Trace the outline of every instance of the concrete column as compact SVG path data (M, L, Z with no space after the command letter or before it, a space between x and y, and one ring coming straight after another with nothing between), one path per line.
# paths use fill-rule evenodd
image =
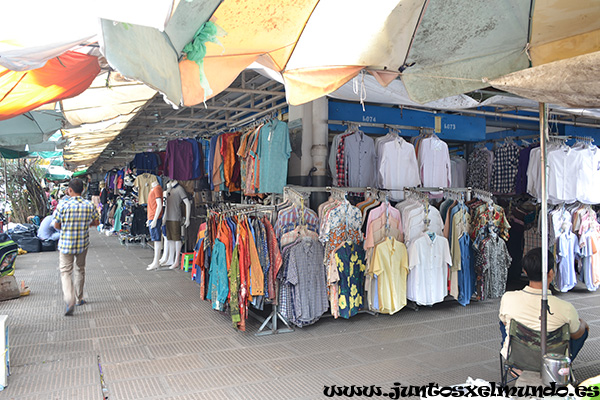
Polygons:
M288 119L290 127L291 139L294 142L292 146L299 146L300 154L295 151L290 157L288 172L288 183L298 185L307 186L309 173L313 165L311 152L312 144L312 103L309 103L297 106L290 105ZM299 128L295 127L300 120L302 125ZM297 134L297 129L301 129L301 135Z
M312 102L312 144L311 153L313 161L313 166L316 170L312 174L312 182L313 186L327 186L327 166L328 144L328 136L329 130L327 121L328 119L328 99L324 96ZM325 201L327 197L327 193L314 193L312 197L311 207L316 208L320 204Z

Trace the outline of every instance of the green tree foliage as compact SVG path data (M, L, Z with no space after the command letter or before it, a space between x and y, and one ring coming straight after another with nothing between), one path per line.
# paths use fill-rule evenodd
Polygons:
M42 217L46 216L49 211L48 204L44 190L40 184L44 175L44 171L39 165L37 160L25 159L16 159L14 160L5 160L5 167L1 178L3 187L7 188L7 201L10 202L12 209L12 216L11 221L19 223L26 223L28 216L38 215Z

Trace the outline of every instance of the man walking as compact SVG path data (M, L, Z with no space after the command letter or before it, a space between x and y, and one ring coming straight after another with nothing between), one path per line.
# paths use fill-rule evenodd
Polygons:
M84 200L81 196L83 189L83 182L77 178L70 181L66 193L70 197L60 202L54 214L55 228L60 230L60 238L58 246L59 254L59 265L62 287L66 304L65 315L72 315L76 304L82 306L85 302L83 298L83 292L85 277L85 265L89 241L89 227L99 225L99 215L97 209L90 201Z

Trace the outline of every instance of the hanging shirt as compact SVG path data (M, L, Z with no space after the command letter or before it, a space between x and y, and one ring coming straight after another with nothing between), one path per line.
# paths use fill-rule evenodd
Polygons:
M209 157L207 173L210 184L211 190L214 190L213 174L214 166L215 151L217 143L218 137L218 135L216 135L211 137L209 144Z
M294 323L300 326L314 322L329 309L329 303L327 297L327 290L325 269L323 265L323 248L319 242L309 238L301 238L298 243L291 248L289 258L289 262L286 281L293 286L293 303L295 318Z
M569 203L576 201L577 197L577 187L578 183L576 178L583 163L583 156L581 152L574 150L567 146L563 146L558 149L548 153L548 201L554 203L564 202Z
M375 247L372 264L372 273L377 276L378 298L379 312L387 314L393 314L403 308L407 303L407 292L408 254L405 245L393 238L389 238Z
M467 169L467 186L483 190L489 191L490 187L490 181L493 158L491 151L486 148L481 148L475 150L469 157Z
M234 327L237 327L237 323L241 321L240 313L239 302L237 294L238 294L240 282L239 263L239 246L235 246L233 252L232 257L232 261L228 275L230 290L233 295L229 297L230 312L232 320Z
M160 161L157 154L150 152L145 152L141 153L137 153L133 160L130 164L130 168L135 168L137 173L137 174L141 174L146 173L156 174Z
M372 237L371 231L373 226L372 223L376 220L383 216L385 218L386 214L388 218L392 218L399 222L399 225L395 227L402 232L401 217L400 211L393 207L388 203L384 202L370 211L367 221L366 230L366 237ZM368 242L371 243L372 239Z
M457 188L462 188L466 187L467 167L467 162L464 158L460 157L451 157L451 183L450 187Z
M167 143L166 153L165 168L164 174L172 179L190 180L193 176L194 156L192 145L185 139L175 139L177 140L172 140Z
M510 225L505 215L504 209L500 205L493 204L492 210L489 210L489 206L487 204L483 204L475 209L473 213L471 237L476 243L476 238L481 235L490 223L494 226L498 228L500 237L506 241L509 239L509 235Z
M448 266L452 264L448 242L446 238L441 235L435 234L424 234L412 242L408 249L409 268L410 272L407 279L407 298L415 302L420 305L432 305L443 301L448 292Z
M294 230L296 226L300 224L302 217L308 228L314 232L319 232L319 219L316 213L312 209L305 207L302 213L294 204L294 206L279 212L274 228L276 236L279 239L286 233Z
M375 164L376 160L374 140L362 132L359 131L349 136L345 140L345 151L344 160L348 174L348 180L347 185L350 187L365 187L374 185L376 178Z
M273 119L264 125L261 129L259 137L258 150L258 155L260 159L260 180L259 193L282 193L287 181L288 161L291 154L291 146L289 136L288 124L277 119Z
M424 187L450 187L452 182L451 175L451 169L449 153L447 144L434 135L434 136L422 139L419 146L418 159L419 170L422 183Z
M363 308L364 286L364 282L366 266L365 265L365 252L360 246L354 243L346 243L336 251L334 255L336 268L338 273L339 293L338 307L339 315L344 318L349 318L357 314L359 310Z
M581 254L583 258L582 266L581 277L586 286L589 291L596 291L600 285L600 235L592 229L589 229L580 236L580 244Z
M505 243L498 235L491 235L480 242L475 262L476 270L476 288L478 300L485 300L489 298L498 298L502 296L505 291L508 272L512 260Z
M204 175L204 170L203 152L201 143L194 139L189 138L185 139L190 143L192 149L193 155L193 160L192 177L189 179L196 179Z
M592 146L575 150L581 153L581 164L579 170L576 171L576 196L577 200L585 204L596 204L600 203L600 185L598 184L600 181L600 149L596 146Z
M212 179L214 187L214 190L225 190L224 184L223 159L221 152L223 134L217 136L215 144L214 156L212 170Z
M211 262L210 266L209 293L210 297L206 296L212 301L212 306L214 310L224 311L229 291L229 287L228 272L225 254L226 250L225 246L218 238L213 245Z
M528 179L527 175L527 171L530 160L530 156L531 152L537 145L534 145L521 149L519 155L517 173L515 180L515 194L522 194L527 192Z
M137 176L133 183L133 187L137 189L138 195L138 204L148 204L148 195L152 188L152 183L154 182L158 183L158 180L156 176L149 173L144 173Z
M529 160L527 171L527 193L537 199L541 198L541 169L540 165L541 157L541 149L538 147L531 150Z
M403 188L408 187L421 186L421 181L414 146L398 136L398 139L382 144L382 148L379 173L383 189L396 189L390 192L391 199L396 201L404 199L404 195Z
M459 238L461 267L457 274L459 295L457 300L461 305L465 306L470 303L471 298L474 292L474 287L475 277L472 265L471 248L471 241L468 234L464 234Z
M401 225L399 220L393 217L383 215L374 220L369 224L367 236L365 237L364 246L365 250L371 248L375 247L376 244L384 240L385 236L394 236L397 240L402 241L403 236L401 232Z
M337 146L335 157L336 185L343 187L347 186L347 171L345 159L345 139L353 133L345 133L340 137L338 141Z
M340 185L338 181L338 146L339 148L341 138L349 135L349 133L345 132L335 136L332 141L328 158L328 164L332 179L333 186L346 186L344 185ZM342 148L342 156L343 154L343 146Z
M518 161L521 148L514 143L507 143L500 146L494 150L494 162L492 168L492 177L490 190L494 193L514 193L515 189L515 180L518 170Z
M268 297L273 300L276 300L275 281L276 277L282 264L282 259L275 232L268 218L265 216L262 220L263 224L264 224L267 236L267 241L269 253L269 262L270 266L268 276L267 288Z
M573 288L577 283L577 278L575 268L575 259L580 256L579 241L576 235L569 228L558 237L557 263L555 283L557 288L562 292L566 292Z

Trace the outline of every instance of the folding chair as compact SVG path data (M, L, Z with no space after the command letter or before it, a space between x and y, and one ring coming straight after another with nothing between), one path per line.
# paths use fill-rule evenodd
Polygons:
M518 322L512 319L509 328L509 344L507 357L506 361L501 353L500 355L501 377L501 382L504 386L518 379L520 372L525 370L539 372L541 368L541 332L533 330ZM547 353L565 354L570 355L569 342L570 336L568 324L566 324L551 332L547 333ZM508 380L510 374L513 376Z

